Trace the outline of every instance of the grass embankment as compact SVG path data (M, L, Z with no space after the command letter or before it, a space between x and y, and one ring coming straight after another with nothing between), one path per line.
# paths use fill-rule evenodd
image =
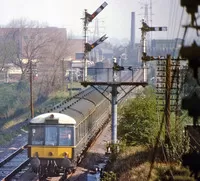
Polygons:
M108 168L108 171L111 171L115 173L117 179L114 179L113 173L109 176L113 179L106 178L103 181L156 181L192 181L193 179L189 177L189 171L181 167L179 161L181 159L181 155L189 150L189 139L183 134L184 126L184 121L180 122L177 130L175 115L171 114L170 121L170 141L171 145L165 144L166 134L163 124L162 118L164 113L160 112L157 112L157 102L155 90L151 87L147 87L136 95L135 99L129 98L119 110L118 130L117 131L119 140L125 140L118 145L120 149L120 153L115 153L116 145L111 145L111 150L115 151L111 155L111 163ZM152 157L154 150L149 148L153 148L158 138L159 138L159 142L155 162L152 170L151 163ZM149 174L152 176L147 180ZM137 147L134 145L142 145Z
M117 179L113 179L112 181L118 180L119 181L147 181L148 176L149 174L151 162L151 158L153 151L141 146L133 146L131 147L127 147L113 159L113 154L111 157L111 162L108 166L107 169L108 173L110 171L114 172ZM189 178L190 172L186 169L181 167L180 164L176 163L164 163L161 158L157 158L157 159L154 164L153 171L152 169L150 180L148 181L172 181L170 180L177 181L194 181L194 179L190 177ZM109 179L105 180L103 181L108 181ZM109 176L113 178L115 177Z
M12 138L17 136L17 135L22 133L27 130L27 129L26 125L22 130L20 126L25 120L30 118L30 111L17 117L13 119L9 119L2 121L1 120L1 124L0 131L1 129L0 136L0 145L4 144L12 140ZM49 95L49 98L41 104L36 106L35 107L35 113L34 115L36 116L40 114L45 112L68 97L69 97L69 92L58 91ZM73 91L73 94L77 93L75 92L77 91Z

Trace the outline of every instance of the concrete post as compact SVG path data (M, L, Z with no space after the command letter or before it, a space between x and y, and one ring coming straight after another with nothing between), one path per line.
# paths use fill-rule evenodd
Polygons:
M111 113L112 117L112 123L111 128L112 126L112 130L111 134L112 133L111 137L112 143L116 144L117 142L117 87L116 85L112 85L112 109Z

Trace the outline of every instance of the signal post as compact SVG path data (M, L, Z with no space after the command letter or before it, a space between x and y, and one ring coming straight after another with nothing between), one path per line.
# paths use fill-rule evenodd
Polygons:
M147 85L147 83L144 79L137 82L133 82L134 71L139 71L140 74L143 70L143 68L126 67L120 66L117 63L116 58L113 59L113 67L111 68L106 68L102 69L105 74L97 74L97 71L95 71L96 75L95 76L95 80L88 80L87 77L87 69L88 71L87 64L87 53L97 46L101 43L108 38L104 35L96 41L90 45L87 41L87 34L88 24L108 5L105 1L93 14L89 14L86 9L85 11L84 24L84 36L85 40L84 53L84 61L83 76L83 80L84 81L80 82L83 86L91 86L104 96L106 98L110 101L111 105L111 115L112 119L111 130L111 140L113 144L117 144L117 106L118 102L122 99L136 87L139 86L143 86L143 87ZM121 75L125 72L123 71L127 71L131 73L132 73L129 77L125 78L133 81L123 81ZM118 99L117 95L118 93L117 88L119 87L123 90L124 94L123 96ZM111 95L112 95L111 99L104 94L104 93L110 86L111 88ZM125 91L122 86L133 86L127 91ZM102 89L98 89L97 86L104 86L106 90L102 91ZM107 76L103 77L104 76L107 72ZM132 79L130 79L131 75L132 75ZM98 80L98 75L100 76Z
M84 13L85 15L84 19L83 17L84 25L84 38L85 42L83 43L85 43L84 52L84 65L83 76L83 80L86 81L87 79L87 55L89 51L90 51L96 46L101 43L106 39L107 39L106 35L105 35L91 45L92 44L87 43L87 35L88 25L103 9L108 5L105 1L93 14L89 14L86 9Z
M139 86L143 86L144 87L148 85L148 83L141 80L139 80L135 82L131 81L133 80L132 74L134 76L133 72L139 71L138 72L138 74L143 72L143 68L126 67L120 66L116 63L116 58L114 58L113 61L113 68L103 68L104 72L107 72L108 75L112 75L110 77L106 75L104 80L98 80L98 78L95 81L91 80L92 81L85 81L81 82L82 85L86 87L87 86L91 86L95 89L110 101L111 105L111 120L112 118L111 127L111 140L113 144L117 144L117 106L120 101L125 97L135 88ZM111 88L111 99L104 94L104 93L110 86ZM118 90L119 86L124 93L123 97L118 97ZM129 80L122 80L122 76L126 71L126 73L130 73L126 79L131 79ZM100 90L97 86L104 86L105 88L103 92L101 87L101 89ZM126 86L132 87L128 90L125 90L123 87ZM100 74L99 77L101 77L101 79L103 75ZM99 74L95 75L98 77L98 75Z

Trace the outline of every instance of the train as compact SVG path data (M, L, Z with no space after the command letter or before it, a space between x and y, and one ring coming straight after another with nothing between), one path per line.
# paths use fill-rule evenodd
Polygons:
M37 116L29 121L28 148L28 156L31 160L31 166L33 170L38 173L41 179L50 176L55 176L62 175L63 180L67 177L68 173L74 171L77 165L81 160L83 158L84 154L88 147L96 137L97 134L102 130L104 125L111 119L111 106L110 102L112 89L107 86L99 86L95 88L91 87L85 89L74 96L63 101L46 112ZM139 81L142 75L142 71L135 71L135 80ZM132 72L124 73L122 79L126 80L131 79ZM124 98L124 88L120 91L118 96Z
M31 165L34 171L40 174L40 178L44 178L50 176L54 176L63 175L64 179L69 172L69 170L74 171L77 165L80 161L86 149L98 133L110 118L110 101L101 94L96 90L94 88L90 87L81 92L69 99L68 99L57 105L46 113L44 113L35 117L29 121L28 150L28 156L31 160ZM104 96L109 96L110 91L104 91Z

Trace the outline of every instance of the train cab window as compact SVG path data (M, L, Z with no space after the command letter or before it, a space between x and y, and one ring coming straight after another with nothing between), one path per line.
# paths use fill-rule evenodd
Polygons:
M73 132L73 128L71 127L62 127L60 128L59 129L59 145L62 146L72 146L74 143Z
M31 130L32 135L31 136L32 139L31 140L33 145L43 145L44 143L44 128L42 127L33 127Z
M46 127L45 130L45 145L58 145L57 140L57 127L53 127L49 126L50 127Z

